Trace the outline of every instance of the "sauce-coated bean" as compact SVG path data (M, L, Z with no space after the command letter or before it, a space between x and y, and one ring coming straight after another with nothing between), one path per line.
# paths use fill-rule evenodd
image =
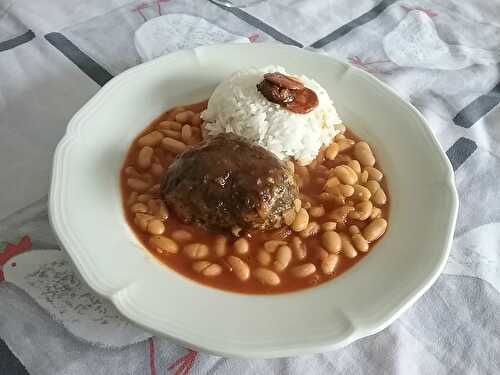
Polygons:
M387 228L387 222L385 219L381 218L377 218L373 220L363 229L363 235L366 240L370 242L372 242L376 240L382 236L385 232Z
M285 245L279 247L276 253L275 262L274 260L273 266L276 271L279 272L283 271L289 264L292 258L292 252L291 248Z
M365 167L365 171L367 172L369 179L374 180L380 182L383 178L383 174L381 171L374 167L368 166L369 167Z
M183 251L186 256L192 259L200 259L204 258L209 255L209 249L207 245L200 243L193 243L184 246Z
M324 274L328 275L332 274L338 262L339 258L339 256L335 254L329 254L326 258L322 259L321 264L321 269Z
M148 190L151 186L151 184L142 180L135 178L128 178L127 181L127 186L133 190L139 192L144 192Z
M186 148L186 145L182 142L170 137L166 137L162 140L161 144L164 149L173 153L176 154L183 152Z
M216 256L221 257L225 255L226 255L227 249L227 237L223 235L217 235L214 241L214 251L216 255Z
M293 223L291 227L293 231L298 232L300 232L304 230L307 226L309 222L309 215L305 208L301 208L298 212Z
M264 244L264 249L268 252L272 253L276 251L278 247L283 245L287 245L287 243L286 241L278 240L269 240L271 241L266 241Z
M137 196L137 201L142 203L146 203L153 198L152 197L150 194L141 194Z
M346 164L358 174L362 173L361 172L361 167L360 163L356 160L352 160L350 161Z
M370 190L363 186L358 184L354 185L354 192L352 196L352 199L359 201L367 201L371 198L371 194Z
M130 209L132 213L147 213L149 209L148 206L143 203L141 203L140 202L132 205Z
M344 255L349 258L353 258L357 256L357 252L350 240L349 236L344 233L340 233L341 243L341 250Z
M249 249L249 243L247 239L243 238L240 238L234 242L234 244L235 252L240 255L244 255L244 254L248 253Z
M193 270L199 273L200 273L206 268L212 264L211 262L207 261L196 261L198 262L194 262L192 266Z
M377 181L373 180L370 180L366 182L365 187L370 191L372 195L374 194L381 188L379 183Z
M325 213L325 209L323 205L318 205L320 206L313 206L309 211L309 215L312 217L317 218L322 217Z
M374 165L375 163L375 158L373 154L369 145L365 142L362 141L355 144L354 149L354 155L357 160L365 167L370 166L370 167Z
M342 152L347 150L351 148L355 143L355 141L351 139L345 138L337 141L336 142L339 146L339 152Z
M352 242L354 246L358 251L363 252L367 252L369 249L369 244L367 240L359 233L356 233L352 235Z
M295 236L294 235L291 239L290 247L292 248L293 254L296 259L300 260L304 259L307 255L307 249L305 244L299 237Z
M180 242L187 242L192 240L193 236L189 231L181 229L173 231L171 235L174 240Z
M299 232L300 237L305 238L312 236L313 236L319 232L320 230L320 225L316 222L309 222L305 229L303 231Z
M164 136L160 131L155 130L155 131L145 135L138 139L137 144L140 146L155 146L157 145L163 140Z
M322 224L321 225L321 230L324 231L334 231L336 229L337 223L335 222L329 221L331 222L325 222Z
M373 203L380 206L380 205L384 205L387 201L387 198L385 193L383 189L381 187L380 189L376 191L372 198Z
M141 213L137 213L134 218L134 222L139 226L142 231L147 231L148 224L150 220L154 218L152 215Z
M355 211L353 211L349 212L348 216L353 219L360 220L365 220L369 218L372 212L373 206L373 204L369 201L365 201L359 203L355 205Z
M165 230L165 226L163 222L161 220L157 219L153 219L148 222L147 227L147 231L151 234L155 235L159 235L163 234Z
M316 268L314 264L311 263L307 263L302 265L296 266L290 269L290 271L291 275L297 278L304 278L311 275L316 272Z
M178 123L184 124L190 122L194 115L195 115L194 112L190 111L185 111L178 113L175 117L175 121L180 122Z
M339 151L339 145L336 143L332 143L330 146L329 145L325 151L325 155L326 159L330 160L334 160L336 157Z
M349 205L347 205L335 209L331 212L328 214L328 218L338 223L340 223L345 222L349 213L350 212L355 210L355 208Z
M257 280L263 284L273 286L280 284L280 279L278 275L274 272L268 269L262 268L257 268L253 273L253 275Z
M250 274L250 269L247 263L235 256L230 256L226 259L231 266L233 271L239 280L244 281L245 281L249 278Z
M167 130L171 130L180 131L183 125L175 121L166 120L159 123L158 126L161 129Z
M217 264L213 263L208 266L201 271L201 274L205 276L212 277L217 276L221 274L223 270L221 266Z
M139 152L137 158L137 164L140 168L144 169L148 169L151 165L153 155L154 151L152 147L148 146L144 146Z
M265 267L269 266L271 264L272 258L272 257L269 252L266 251L262 249L258 251L257 256L257 260L259 264Z
M161 252L165 252L173 254L177 254L179 248L176 242L175 242L171 239L165 236L159 235L154 235L156 236L151 236L149 241L150 241L151 246L157 251L161 253Z
M353 169L346 165L342 165L335 167L334 172L336 176L343 184L352 185L356 184L358 179L358 177L356 173Z
M325 249L331 253L337 253L340 251L341 247L341 239L338 233L334 231L327 231L323 233L321 238L323 246L325 247Z

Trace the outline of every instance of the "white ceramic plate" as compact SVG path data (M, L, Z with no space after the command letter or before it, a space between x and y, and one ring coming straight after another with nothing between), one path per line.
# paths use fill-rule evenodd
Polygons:
M447 259L455 223L458 203L451 166L423 118L414 108L369 74L326 56L287 46L259 44L207 46L174 53L131 69L113 79L74 116L55 154L50 199L50 217L54 230L85 280L95 291L111 300L125 317L150 330L171 338L191 348L225 356L252 357L281 357L334 350L386 327L422 295L436 279ZM372 145L387 177L392 201L389 228L384 238L366 258L340 277L317 287L297 292L268 296L245 295L213 289L189 280L160 263L139 244L124 219L119 188L119 170L128 147L135 136L157 116L171 106L195 102L207 98L219 81L234 71L252 66L264 66L271 64L282 65L290 72L308 75L325 87L331 96L342 119Z

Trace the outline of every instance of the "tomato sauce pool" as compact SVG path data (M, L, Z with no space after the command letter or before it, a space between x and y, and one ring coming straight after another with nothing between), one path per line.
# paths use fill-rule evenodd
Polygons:
M230 233L223 234L227 239L226 255L216 254L213 250L216 239L222 233L215 233L179 221L173 212L159 224L161 235L170 238L177 243L178 253L159 252L157 246L152 245L151 238L155 235L147 231L153 226L139 223L138 216L147 220L155 215L155 208L160 198L158 186L162 175L179 152L188 144L194 144L201 140L201 121L198 114L206 108L207 100L193 105L172 108L151 123L134 141L129 149L120 173L120 179L124 210L127 221L140 242L149 251L161 262L184 276L205 285L225 290L249 294L267 294L289 292L311 287L334 279L363 259L368 253L372 251L381 237L370 243L368 252L357 251L355 256L351 258L344 255L342 251L338 254L338 259L333 274L322 273L321 263L327 253L322 242L323 229L316 233L307 237L302 233L293 232L288 225L276 231L244 233L249 245L249 251L244 254L236 254L233 244L237 238ZM343 134L337 138L338 143L352 145L341 152L332 160L317 160L306 167L295 164L295 173L299 181L302 204L310 213L325 211L323 215L309 218L310 222L316 222L319 227L328 222L335 222L330 213L343 205L337 202L321 199L325 184L332 169L340 165L345 165L355 158L353 144L361 139L347 128ZM291 246L293 237L299 237L308 252L304 259L298 259L295 253L285 270L278 272L272 268L276 252L265 251L265 242L272 240L281 240ZM144 141L139 142L140 138L157 131L159 140L151 141L152 154L150 163L138 165L139 154L144 147ZM229 255L235 255L247 264L250 270L250 277L245 281L238 279L228 261ZM362 233L371 220L355 220L348 217L344 220L337 222L335 231L351 236L350 227L355 224ZM201 259L193 260L182 251L185 246L194 243L206 244L211 251ZM267 285L251 274L258 268L266 268L276 273L281 281L276 285ZM385 176L378 182L387 199L384 204L376 206L380 209L378 216L388 220L390 203L387 184ZM195 270L195 264L202 261L219 266L221 272L216 275L208 276ZM315 265L317 271L305 277L297 277L292 270L296 267L310 262ZM173 239L172 234L182 230L189 233L189 239ZM131 178L145 182L139 189L131 187L128 182ZM269 265L265 265L264 258L271 259ZM376 163L374 167L381 171L380 167ZM319 154L324 157L325 149ZM349 204L348 197L345 204Z

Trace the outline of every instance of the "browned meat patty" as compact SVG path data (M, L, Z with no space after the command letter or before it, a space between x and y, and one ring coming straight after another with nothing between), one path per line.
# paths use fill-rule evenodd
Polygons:
M298 196L298 191L293 174L286 165L270 152L257 145L249 143L242 138L231 133L219 135L187 150L176 159L167 170L161 185L161 194L166 203L185 222L198 224L210 230L226 230L235 227L264 230L278 228L282 225L283 212L293 207L293 202Z

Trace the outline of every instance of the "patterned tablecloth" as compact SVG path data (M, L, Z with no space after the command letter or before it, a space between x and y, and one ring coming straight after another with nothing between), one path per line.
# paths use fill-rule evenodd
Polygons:
M119 0L0 0L0 339L0 374L94 374L200 374L204 373L289 374L500 374L500 38L500 1L418 0L296 0L268 1L243 9L221 7L205 0L152 0L128 2ZM424 114L453 164L460 197L460 211L451 255L444 272L433 287L397 321L383 331L333 353L275 360L246 360L226 359L190 351L165 339L154 337L123 320L109 303L94 295L75 273L66 255L59 248L48 223L46 202L53 151L71 116L110 78L146 59L182 48L217 42L262 42L266 41L320 50L368 71L394 88Z

